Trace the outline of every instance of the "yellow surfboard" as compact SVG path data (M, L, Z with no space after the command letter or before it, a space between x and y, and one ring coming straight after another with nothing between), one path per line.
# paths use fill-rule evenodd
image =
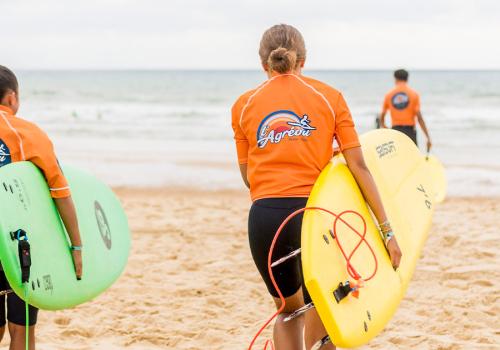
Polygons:
M382 129L369 132L360 138L365 160L376 182L385 208L403 254L399 269L394 271L375 221L358 186L341 155L335 157L322 172L313 189L307 207L320 207L339 213L348 210L359 212L367 222L366 239L373 248L378 261L378 273L360 289L358 299L351 294L338 301L334 296L342 294L339 285L353 279L347 273L346 262L330 232L335 219L324 212L307 211L304 216L302 230L302 260L305 283L315 306L334 344L340 347L355 347L364 344L381 332L393 315L401 301L410 281L431 225L435 203L444 199L446 188L446 180L441 163L434 157L425 158L407 136L394 130ZM350 261L362 277L366 278L374 272L375 260L364 242ZM339 222L337 226L337 236L348 255L361 239L345 223ZM358 231L363 233L363 221L354 214L345 214L342 218Z
M428 168L429 174L433 182L435 191L434 195L434 199L437 204L443 202L446 196L447 188L447 181L445 172L444 168L439 160L435 156L431 155L426 158L426 162L424 163Z

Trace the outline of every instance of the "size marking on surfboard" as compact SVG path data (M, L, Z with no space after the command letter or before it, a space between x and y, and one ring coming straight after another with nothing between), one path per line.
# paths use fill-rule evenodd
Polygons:
M431 209L432 207L432 203L429 199L429 197L422 184L420 184L417 188L417 190L423 193L425 197L425 204L428 209Z

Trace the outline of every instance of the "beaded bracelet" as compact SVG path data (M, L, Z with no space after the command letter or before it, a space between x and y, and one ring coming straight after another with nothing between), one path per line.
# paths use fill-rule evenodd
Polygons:
M378 226L380 230L380 231L385 232L391 231L392 230L391 225L392 224L388 221L386 221L384 222L379 225Z

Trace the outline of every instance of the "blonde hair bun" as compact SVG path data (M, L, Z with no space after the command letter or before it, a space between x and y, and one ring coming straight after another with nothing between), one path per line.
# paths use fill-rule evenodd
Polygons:
M289 72L294 69L296 65L297 55L295 51L289 50L283 47L278 48L273 50L270 54L268 60L268 65L271 70L276 72L282 74Z

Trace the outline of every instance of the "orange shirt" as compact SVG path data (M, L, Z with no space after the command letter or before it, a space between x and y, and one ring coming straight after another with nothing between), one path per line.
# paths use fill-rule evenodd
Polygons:
M290 74L283 74L274 76L256 88L244 94L237 100L232 109L232 122L239 163L248 165L247 173L252 200L273 197L307 197L321 171L333 157L333 141L337 141L341 150L360 146L351 115L344 99L340 92L321 82L307 77Z
M383 113L386 113L389 109L393 126L397 125L406 126L415 126L415 119L416 115L420 110L420 100L417 92L409 87L406 83L401 82L396 84L396 87L386 94L383 105Z
M54 152L52 143L46 134L34 124L15 116L9 108L0 105L0 167L8 164L12 162L25 161L30 161L40 169L45 177L50 189L51 194L53 198L64 198L70 196L70 191L66 180L61 170Z

